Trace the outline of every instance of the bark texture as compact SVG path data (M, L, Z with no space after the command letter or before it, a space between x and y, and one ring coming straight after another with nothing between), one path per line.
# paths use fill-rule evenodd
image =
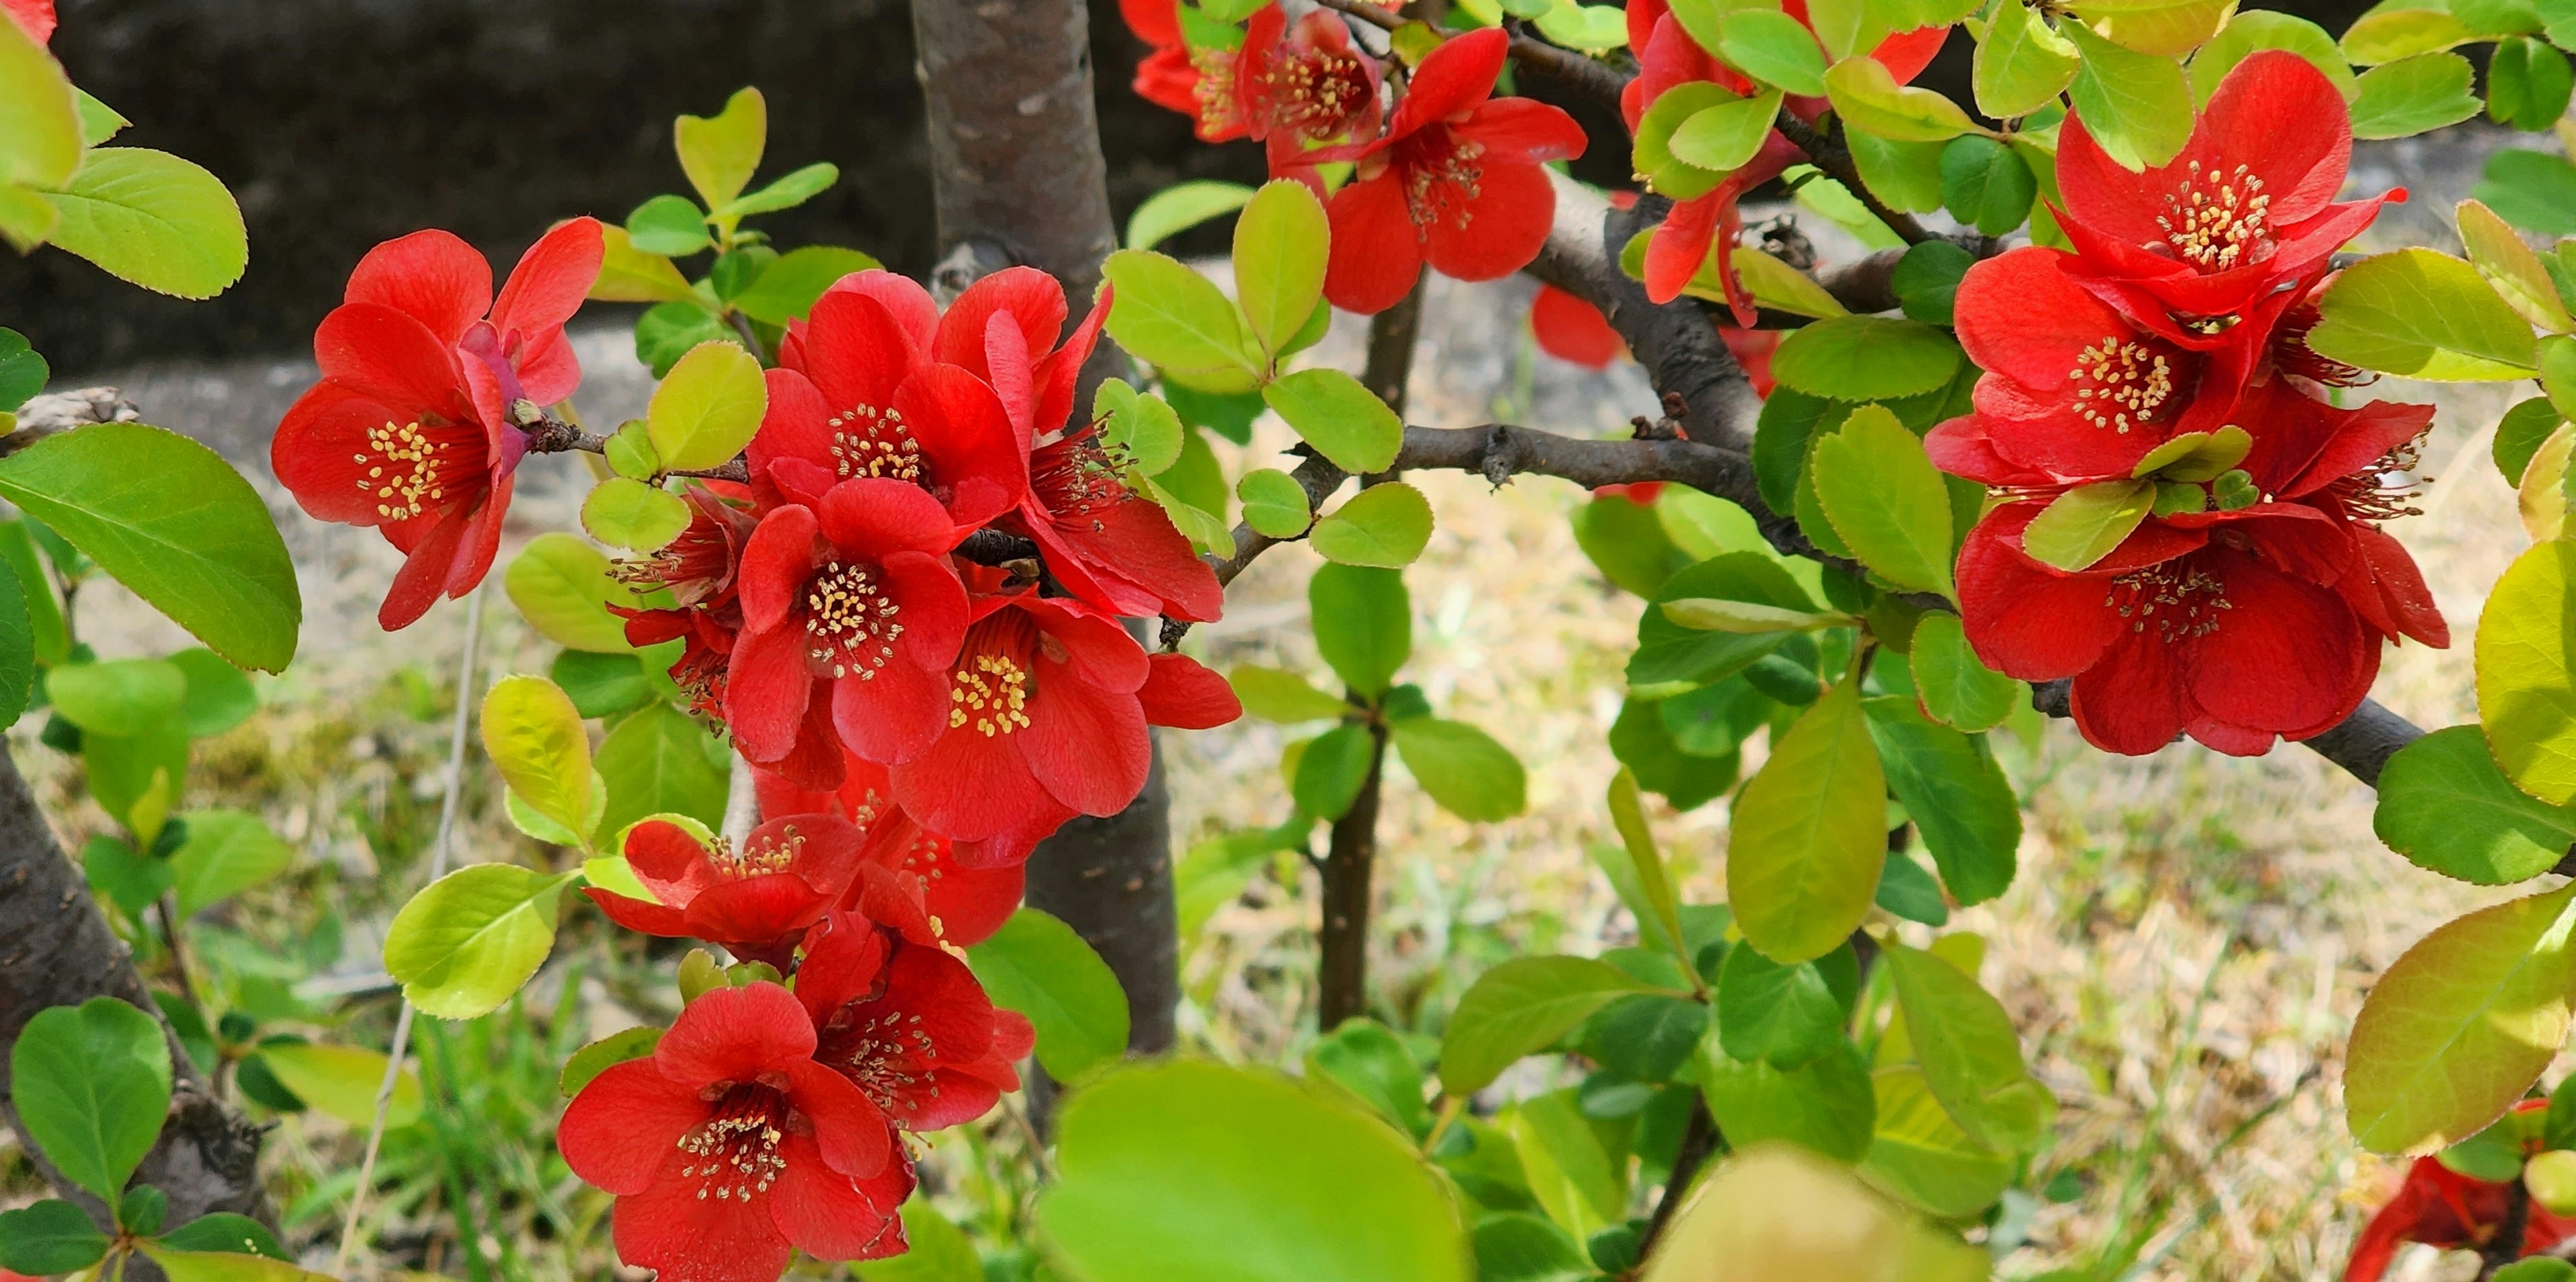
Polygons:
M14 763L0 752L0 1103L10 1098L9 1054L26 1023L45 1009L110 996L161 1017L124 943L109 929L78 869L63 851ZM135 1177L167 1194L170 1205L165 1224L175 1226L209 1212L228 1211L274 1221L256 1175L262 1131L219 1101L174 1038L170 1044L175 1091L167 1124ZM108 1209L39 1159L38 1167L58 1194L79 1204L105 1229ZM24 1152L37 1153L12 1106L7 1118ZM158 1278L160 1272L139 1259L126 1272L127 1279Z
M944 293L1007 263L1038 267L1061 279L1076 318L1090 307L1104 257L1116 246L1097 122L1085 0L914 0L913 20L925 98L937 218L943 259L937 283ZM1168 795L1158 750L1145 790L1114 817L1078 817L1038 847L1028 866L1027 902L1066 920L1107 960L1130 998L1130 1049L1148 1054L1170 1048L1178 996L1177 925L1172 894ZM1084 373L1089 384L1125 366L1124 355L1104 340Z
M1367 1013L1366 974L1369 923L1373 906L1373 873L1387 733L1383 725L1369 726L1372 743L1370 762L1364 781L1350 808L1331 825L1327 856L1320 866L1321 888L1317 1011L1319 1032L1329 1032L1346 1020Z

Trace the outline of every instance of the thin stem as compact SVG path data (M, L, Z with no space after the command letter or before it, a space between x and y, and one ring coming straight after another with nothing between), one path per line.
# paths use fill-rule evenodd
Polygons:
M1350 808L1332 824L1327 855L1322 867L1322 899L1319 930L1318 1031L1327 1034L1346 1020L1365 1013L1367 932L1371 907L1376 834L1387 733L1383 725L1373 720L1367 727L1371 739L1370 760L1363 782Z
M428 883L436 883L447 871L454 824L463 787L462 773L473 701L472 694L485 593L480 583L468 597L465 635L461 651L447 767L448 783L433 841ZM331 1272L344 1275L358 1239L361 1216L394 1095L407 1054L415 1009L407 998L402 1003L388 1053L388 1062L377 1093L373 1118Z
M1838 133L1829 135L1783 109L1774 125L1779 132L1808 155L1817 168L1842 184L1876 216L1909 245L1939 239L1908 214L1890 208L1862 181L1849 148Z
M2505 1212L2494 1233L2481 1251L2482 1267L2478 1277L2486 1278L2520 1258L2528 1233L2530 1199L2528 1187L2517 1177L2508 1184Z
M1428 275L1426 271L1398 303L1372 317L1363 372L1360 381L1401 418L1406 413L1409 385L1422 318Z
M155 906L168 941L172 966L183 994L191 1004L202 1012L204 1005L193 978L180 928L180 920L177 913L175 891L163 893Z
M769 354L753 328L750 318L739 310L729 308L726 313L727 318L738 335L756 358L764 365L769 363Z
M1668 1226L1700 1168L1716 1148L1719 1134L1704 1097L1694 1099L1670 1172L1647 1227L1638 1242L1638 1259L1648 1259L1655 1243Z

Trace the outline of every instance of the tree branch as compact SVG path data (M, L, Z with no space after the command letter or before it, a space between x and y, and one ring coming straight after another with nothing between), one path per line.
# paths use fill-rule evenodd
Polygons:
M1875 215L1910 246L1938 238L1910 215L1890 208L1861 179L1847 144L1840 136L1816 129L1784 108L1774 124L1780 133L1807 154L1817 168L1843 185Z

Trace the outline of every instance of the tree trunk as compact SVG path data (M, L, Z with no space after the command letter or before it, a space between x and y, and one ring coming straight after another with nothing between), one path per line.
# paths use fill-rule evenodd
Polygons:
M935 204L945 258L937 285L948 292L1001 265L1024 264L1051 272L1063 282L1074 317L1087 311L1100 278L1100 263L1116 245L1097 126L1085 0L915 0L913 18L927 112ZM1117 816L1075 819L1037 848L1028 866L1027 902L1067 921L1104 957L1127 992L1131 1014L1130 1049L1150 1054L1170 1048L1179 993L1167 794L1159 751L1143 793ZM1104 339L1087 368L1077 413L1089 404L1088 386L1125 366L1125 355Z
M1361 787L1349 809L1331 825L1327 856L1321 866L1321 907L1319 937L1317 1032L1329 1033L1346 1020L1367 1013L1366 972L1369 924L1373 903L1373 874L1387 732L1382 725L1370 724L1371 760Z
M113 934L76 867L61 848L14 763L0 750L0 1103L9 1098L9 1055L20 1032L39 1011L108 995L160 1018L160 1012L131 960L129 947ZM168 1195L166 1225L176 1226L210 1212L229 1211L274 1220L256 1176L261 1132L213 1096L211 1087L173 1037L174 1096L167 1124L135 1177ZM57 1193L81 1205L105 1231L109 1225L108 1209L41 1160L36 1165ZM12 1107L4 1110L24 1152L38 1152ZM137 1259L124 1275L130 1280L159 1279L159 1270Z

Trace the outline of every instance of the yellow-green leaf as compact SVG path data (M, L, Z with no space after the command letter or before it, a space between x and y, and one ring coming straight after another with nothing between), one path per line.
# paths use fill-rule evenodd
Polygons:
M623 226L602 224L605 252L602 269L587 296L592 300L622 302L692 301L698 297L685 277L668 257L636 249Z
M75 92L60 66L41 44L11 22L0 33L0 188L11 184L51 188L69 179L82 161L83 134Z
M574 534L553 530L532 539L505 571L504 584L508 597L534 629L555 643L586 652L629 653L621 620L606 609L608 603L631 607L636 600L624 585L614 580L607 556Z
M1812 458L1818 499L1838 534L1870 570L1900 587L1949 595L1953 592L1951 569L1952 520L1947 487L1919 438L1884 407L1870 404L1853 411L1839 430L1816 442Z
M2571 651L2576 651L2576 618L2571 617L2570 585L2576 578L2576 542L2552 540L2529 549L2510 566L2489 597L2481 615L2475 646L2476 687L2481 721L2496 762L2521 789L2555 806L2576 800L2576 665L2571 664Z
M733 94L721 112L713 117L679 116L674 125L675 147L684 172L709 209L724 206L740 194L755 171L764 152L767 120L765 100L758 88L746 87Z
M1849 126L1881 137L1903 141L1941 141L1975 129L1974 123L1958 105L1930 90L1898 85L1885 65L1870 57L1849 57L1829 68L1824 75L1828 96L1837 112Z
M711 340L697 345L680 358L656 389L647 407L647 431L666 469L692 471L716 468L732 459L743 450L759 426L767 407L767 393L759 361L736 343Z
M2173 160L2189 137L2195 120L2193 93L2180 63L2171 56L2141 53L2112 44L2079 23L2067 23L2061 32L2081 55L2082 63L2067 92L2089 134L2114 161L2133 171Z
M2566 333L2576 326L2541 260L2515 230L2479 200L2464 200L2455 208L2458 229L2471 263L2511 308L2534 325L2554 333Z
M389 1059L384 1053L352 1046L305 1043L286 1043L264 1046L258 1053L278 1080L315 1109L354 1128L368 1128L374 1123L377 1098ZM424 1099L418 1074L407 1066L399 1075L387 1104L385 1126L398 1129L418 1120Z
M551 877L514 865L487 863L461 868L427 887L401 909L388 928L383 954L388 973L404 984L405 997L425 1013L444 1019L471 1019L496 1009L527 983L550 952L561 889L581 875L577 871Z
M2015 0L1997 5L1973 58L1973 89L1980 110L1997 119L2014 119L2054 102L2076 74L2081 60L2075 47L2056 32L2038 12Z
M2418 247L2375 256L2341 272L2319 300L2321 322L2310 332L2309 343L2320 355L2372 370L2435 381L2495 381L2531 377L2538 367L2531 327L2466 261Z
M2088 568L2113 552L2147 516L2156 488L2146 481L2113 481L2079 486L2062 494L2024 528L2022 549L2035 559L2070 573Z
M480 729L485 748L512 791L538 813L578 833L585 830L594 804L590 749L580 714L562 690L544 678L517 674L498 681L484 699Z
M1858 680L1844 680L1797 719L1735 802L1727 865L1727 895L1748 942L1776 962L1795 963L1819 957L1841 945L1867 914L1886 854L1885 778L1862 712Z
M1281 178L1263 186L1245 206L1237 219L1233 247L1235 283L1245 321L1264 351L1275 357L1300 331L1321 300L1330 233L1322 204L1303 182Z

